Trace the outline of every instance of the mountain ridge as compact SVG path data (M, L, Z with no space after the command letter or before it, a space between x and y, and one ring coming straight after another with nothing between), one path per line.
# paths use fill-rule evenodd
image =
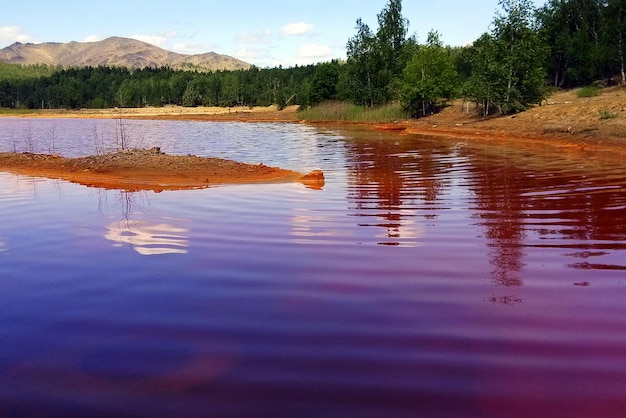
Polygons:
M99 66L124 67L133 69L169 67L178 70L194 70L207 71L230 70L241 70L251 68L250 64L232 57L212 52L191 55L173 52L145 42L129 38L113 36L100 41L92 42L80 42L72 41L67 43L49 42L36 44L17 42L0 50L0 62L28 65L36 64L59 65L65 67L94 67Z

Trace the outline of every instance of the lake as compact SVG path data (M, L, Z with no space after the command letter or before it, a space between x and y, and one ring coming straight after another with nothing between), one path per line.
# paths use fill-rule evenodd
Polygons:
M368 130L291 124L224 123L177 121L126 121L124 128L133 147L160 146L166 153L221 157L301 171L324 170L327 184L319 191L296 184L239 185L156 193L90 188L62 181L0 173L0 417L102 416L319 417L619 417L626 411L626 171L623 156L539 143L434 138ZM0 118L0 151L39 151L79 157L115 147L119 121L105 120Z

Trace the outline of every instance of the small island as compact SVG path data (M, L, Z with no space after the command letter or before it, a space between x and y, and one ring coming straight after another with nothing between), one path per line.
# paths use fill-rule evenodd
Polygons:
M319 170L304 175L295 171L267 166L262 163L257 165L216 158L199 157L192 155L169 155L161 152L160 148L156 147L148 150L142 149L125 150L106 154L75 158L67 158L51 154L17 153L0 153L0 168L4 171L18 174L64 180L92 187L111 189L123 189L131 191L150 190L157 192L168 190L197 189L223 184L273 183L280 182L300 182L309 188L319 189L324 186L324 174Z

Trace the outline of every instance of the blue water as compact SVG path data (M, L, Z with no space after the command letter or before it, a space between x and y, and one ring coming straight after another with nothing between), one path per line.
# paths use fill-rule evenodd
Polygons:
M549 145L466 141L292 124L262 124L132 121L133 140L144 147L161 146L165 152L223 157L303 171L322 168L327 176L324 190L311 190L299 184L236 185L186 191L136 192L90 188L62 181L0 173L0 416L55 416L454 417L621 416L626 408L626 221L626 170L619 155L567 150ZM99 142L114 147L111 121L0 119L0 150L37 144L39 153L53 124L55 151L66 157L94 153L93 127L102 132Z

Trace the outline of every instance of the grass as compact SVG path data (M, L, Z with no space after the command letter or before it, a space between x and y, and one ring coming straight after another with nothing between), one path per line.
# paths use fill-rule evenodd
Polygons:
M308 121L342 121L357 122L384 123L408 119L409 117L408 113L404 111L399 103L395 103L369 108L364 106L360 106L345 102L333 101L328 101L304 110L299 111L299 117Z
M38 109L20 109L4 108L0 108L0 115L6 115L10 116L17 115L27 115L37 113Z
M582 98L598 96L600 94L600 90L598 87L594 86L587 86L580 88L577 92L577 97Z
M607 109L601 109L599 112L600 121L601 120L615 119L618 115L617 113L614 113L610 111Z

